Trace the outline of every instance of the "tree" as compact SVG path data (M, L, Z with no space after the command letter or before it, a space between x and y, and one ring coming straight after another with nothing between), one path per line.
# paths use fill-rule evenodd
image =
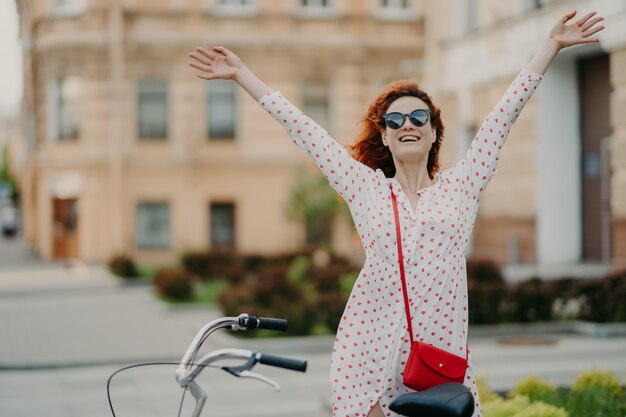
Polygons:
M311 175L301 168L296 177L296 181L292 187L286 209L288 218L303 223L305 227L307 244L317 247L324 246L330 246L334 221L340 213L347 213L347 207L335 191L331 188L326 179L321 175Z

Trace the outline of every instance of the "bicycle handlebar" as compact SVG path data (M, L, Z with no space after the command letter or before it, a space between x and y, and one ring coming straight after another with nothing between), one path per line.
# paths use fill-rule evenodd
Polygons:
M249 315L247 324L246 328L249 329L253 328L273 330L284 331L286 330L288 325L287 320L283 319L271 318L265 318Z
M259 363L271 366L279 367L296 371L305 372L307 367L307 361L300 360L284 357L277 356L263 353L258 353L258 359Z
M183 381L188 381L192 371L191 363L194 363L201 346L208 337L216 330L222 328L229 328L234 331L239 330L245 330L253 328L269 329L274 330L286 330L287 326L287 320L272 318L260 318L246 314L242 314L236 317L225 317L212 321L199 330L184 355L176 371L177 379L179 383Z

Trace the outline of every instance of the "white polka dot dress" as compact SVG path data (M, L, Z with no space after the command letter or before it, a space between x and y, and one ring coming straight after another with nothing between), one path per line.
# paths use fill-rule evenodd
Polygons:
M476 217L480 195L495 171L502 146L512 125L543 77L524 68L485 120L465 156L457 165L436 175L435 184L420 191L421 196L414 211L398 182L356 161L318 125L295 107L276 90L258 100L264 109L282 124L294 142L315 161L331 185L348 204L366 254L366 260L349 298L338 329L332 356L331 375L333 415L338 417L351 416L365 417L377 401L387 416L396 415L388 409L389 403L400 394L411 391L402 384L402 374L410 348L397 257L395 227L389 183L397 197L407 282L415 338L461 356L466 357L468 317L465 253ZM482 416L470 355L465 384L473 391L476 402L475 416Z

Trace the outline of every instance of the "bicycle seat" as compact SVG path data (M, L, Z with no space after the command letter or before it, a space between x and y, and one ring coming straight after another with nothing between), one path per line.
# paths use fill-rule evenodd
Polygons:
M473 396L467 387L459 383L446 383L423 391L404 394L395 399L389 406L390 410L408 417L471 417L474 411L474 400Z

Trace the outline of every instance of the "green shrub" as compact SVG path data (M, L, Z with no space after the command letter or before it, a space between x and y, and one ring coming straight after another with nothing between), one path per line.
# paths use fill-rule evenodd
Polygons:
M626 269L625 269L606 276L603 280L605 295L605 305L607 309L607 314L606 321L613 322L619 322L626 321Z
M626 399L622 390L618 379L612 372L604 370L592 370L580 374L575 381L567 399L566 408L570 413L571 417L624 417L626 414Z
M195 282L193 288L194 298L194 302L198 303L207 304L215 304L220 294L226 290L231 285L227 282L222 280L213 280L209 281L205 281Z
M159 270L156 274L154 279L154 283L157 293L167 299L174 301L190 301L193 297L193 283L190 275L185 269L178 267L167 267Z
M555 295L547 291L547 285L536 277L520 283L509 288L504 301L503 301L501 313L504 321L522 323L536 321L549 321L552 317L552 305L555 299Z
M518 413L529 407L530 403L529 398L522 396L518 396L510 399L506 399L498 398L483 404L484 417L514 417Z
M565 409L539 401L540 402L534 402L532 403L522 410L514 415L513 417L568 417L568 413Z
M501 314L501 304L507 293L507 286L498 266L494 262L483 260L469 260L467 264L469 313L470 324L490 324L499 322Z
M499 399L501 399L501 397L490 389L487 384L485 376L481 375L476 378L476 382L478 393L480 399L483 404Z
M233 282L239 282L244 279L246 270L244 257L231 250L221 249L204 251L191 251L184 253L181 257L181 265L188 273L201 280L217 279L221 279Z
M605 391L609 397L618 397L621 393L621 388L619 380L614 373L608 370L599 370L598 369L579 373L572 387L572 392L580 392L591 389L601 389Z
M554 405L560 405L558 393L556 387L550 383L533 376L517 382L514 389L508 393L509 397L524 396L528 398L532 402L540 401Z
M120 254L113 257L108 263L108 267L110 272L115 275L122 278L126 279L130 279L137 278L139 275L136 265L134 261L130 256L124 254Z
M225 314L231 316L246 312L255 315L269 317L286 318L289 322L289 329L283 334L292 335L305 335L309 333L317 318L315 307L297 284L287 279L289 265L281 264L260 267L256 278L243 281L223 292L217 299Z

